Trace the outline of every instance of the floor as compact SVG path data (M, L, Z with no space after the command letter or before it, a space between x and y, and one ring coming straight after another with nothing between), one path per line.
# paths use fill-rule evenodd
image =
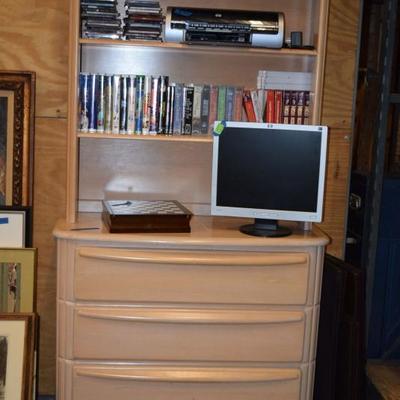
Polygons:
M384 363L381 361L375 361L369 360L367 367L367 373L370 380L373 384L383 400L400 400L400 361L385 361Z

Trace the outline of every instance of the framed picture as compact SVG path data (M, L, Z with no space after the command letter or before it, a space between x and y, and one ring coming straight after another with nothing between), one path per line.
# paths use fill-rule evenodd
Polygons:
M28 247L32 247L32 213L31 207L17 206L0 206L0 247L14 247L19 248Z
M22 205L26 206L32 204L33 151L34 109L35 77L34 72L22 72L0 71L0 205Z
M6 249L0 248L0 312L34 312L36 299L36 271L37 253L36 249L29 248L19 249Z
M32 400L33 391L34 359L35 327L36 321L35 314L31 313L22 313L18 314L0 314L0 399Z

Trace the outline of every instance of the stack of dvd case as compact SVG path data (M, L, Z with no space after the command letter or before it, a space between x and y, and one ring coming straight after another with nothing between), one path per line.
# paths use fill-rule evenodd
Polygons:
M100 38L119 39L122 37L122 21L117 10L117 0L81 0L81 12L82 38L89 38L96 39Z
M124 34L125 38L129 40L131 39L136 40L162 40L162 24L163 20L162 13L159 2L151 0L125 0L125 7L127 15L125 19Z

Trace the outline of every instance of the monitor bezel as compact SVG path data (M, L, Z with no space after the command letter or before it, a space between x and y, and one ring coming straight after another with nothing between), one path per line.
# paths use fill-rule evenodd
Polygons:
M213 141L211 193L211 215L220 216L245 217L249 218L266 219L295 221L306 222L321 222L323 215L323 207L325 184L327 152L328 129L326 126L314 125L301 125L279 124L263 123L220 121L216 121L214 125L214 130L216 130L220 123L224 123L225 127L259 129L263 130L268 129L298 131L300 131L317 132L321 134L321 145L319 171L317 202L316 212L310 212L268 209L261 209L221 206L217 206L216 202L217 196L218 158L219 142L219 135L214 132Z

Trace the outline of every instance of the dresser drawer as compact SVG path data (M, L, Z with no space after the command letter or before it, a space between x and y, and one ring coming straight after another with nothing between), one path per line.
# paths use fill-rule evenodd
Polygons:
M186 400L190 399L203 400L297 400L301 399L302 371L296 368L249 368L221 367L180 367L175 365L167 366L145 366L141 365L123 366L117 366L75 365L70 365L71 392L64 397L74 400L107 400L111 399L126 400ZM59 399L63 400L64 396Z
M310 268L310 257L308 253L263 253L245 252L157 251L144 251L113 248L81 247L76 249L74 291L74 297L79 300L119 301L138 302L172 302L264 304L305 304L307 300L307 293Z
M130 360L165 360L188 361L192 360L227 361L301 362L303 357L304 342L306 327L311 325L311 309L305 313L301 311L275 311L216 309L139 308L116 307L78 307L73 310L74 332L72 357L77 359ZM304 354L308 354L307 348Z

